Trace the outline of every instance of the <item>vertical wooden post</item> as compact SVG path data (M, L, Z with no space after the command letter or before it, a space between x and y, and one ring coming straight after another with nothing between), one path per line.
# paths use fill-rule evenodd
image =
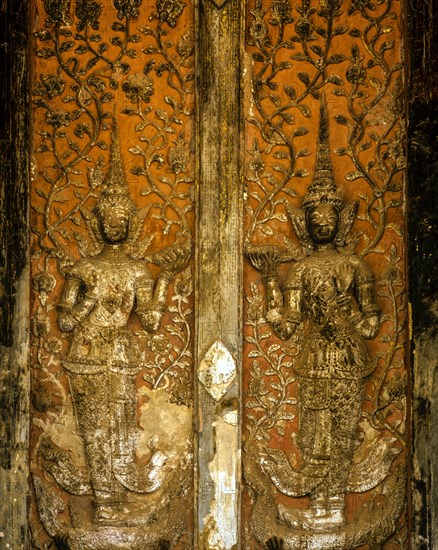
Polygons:
M29 105L28 96L29 54L28 37L30 33L28 2L16 3L11 0L1 1L0 44L0 58L2 70L1 89L2 114L0 120L1 159L0 166L0 496L0 547L6 549L27 550L28 516L27 502L28 486L28 432L29 412L28 335L29 313L28 233L29 145Z
M199 436L198 449L198 547L206 550L210 547L228 549L237 547L239 539L240 479L240 376L242 329L241 324L242 266L242 246L241 223L242 186L239 162L240 150L240 68L244 3L239 0L218 1L200 0L197 17L197 125L198 157L197 178L197 347Z

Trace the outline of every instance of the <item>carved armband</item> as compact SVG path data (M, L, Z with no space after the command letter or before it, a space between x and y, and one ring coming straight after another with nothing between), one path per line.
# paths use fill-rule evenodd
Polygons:
M97 301L97 298L92 291L87 292L84 298L78 303L76 302L80 285L80 281L73 279L69 279L64 288L63 296L57 307L59 314L59 325L62 330L68 332L72 330L84 320L90 313L94 307Z
M280 286L276 277L275 278L264 281L263 280L266 291L266 297L269 310L283 306L283 295L281 291Z

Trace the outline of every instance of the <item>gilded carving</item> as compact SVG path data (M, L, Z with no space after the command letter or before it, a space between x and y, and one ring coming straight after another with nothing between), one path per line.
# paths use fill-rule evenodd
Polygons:
M358 436L363 397L367 379L377 366L370 356L365 341L375 337L379 329L381 313L376 301L374 276L362 258L344 249L358 204L346 204L342 190L335 183L329 152L327 106L322 95L315 172L300 209L288 204L289 216L304 250L311 248L307 255L294 259L281 288L276 269L282 255L275 246L249 247L247 254L251 262L262 274L267 304L266 321L281 340L288 340L295 335L300 350L292 364L284 361L285 355L278 344L271 345L266 354L255 339L248 340L257 346L250 357L263 357L276 365L269 371L261 372L258 364L251 374L248 396L256 401L247 401L246 408L264 412L255 425L257 430L265 423L264 431L275 425L278 434L284 437L285 429L277 422L293 420L295 415L287 411L287 405L299 404L299 430L297 438L301 459L301 469L294 468L283 450L266 447L260 449L258 458L253 449L249 451L246 461L248 471L259 468L259 476L265 475L279 492L290 497L310 496L308 508L296 508L280 503L277 509L277 520L255 533L269 548L286 543L286 548L298 548L293 530L301 531L300 537L325 546L330 539L335 548L350 548L347 533L355 530L345 520L345 495L349 492L363 492L374 488L386 480L394 459L401 450L393 445L397 439L388 437L373 441L373 455L356 454L356 461L361 455L362 461L353 463L353 457L361 443ZM297 400L286 396L288 387L295 379L286 373L292 368L297 377L299 390ZM257 335L261 310L247 313ZM363 527L370 538L377 537L375 521ZM261 306L260 296L254 286L250 304ZM262 375L279 380L268 384L263 383ZM253 514L253 522L262 520L256 507ZM276 521L279 527L282 537L276 537ZM395 508L399 515L401 508L398 502ZM385 529L385 537L393 533ZM388 519L394 524L397 516Z
M190 28L184 27L186 2L161 2L145 7L140 0L116 0L108 6L92 1L60 2L44 0L44 26L36 31L37 57L48 64L38 72L34 82L36 139L33 211L34 288L32 403L33 407L31 464L35 494L32 510L32 545L38 549L50 544L60 548L167 548L191 543L191 511L187 502L192 490L192 276L191 157L190 149L192 92L190 86L193 48ZM157 38L155 54L167 56L168 63L154 63L147 40ZM125 152L144 161L143 166L128 161ZM180 90L172 80L185 78ZM148 27L139 24L144 20L152 22ZM183 29L172 30L183 20Z
M405 548L406 529L403 518L405 491L404 462L406 403L403 355L406 310L400 251L403 247L400 207L403 199L400 173L404 168L402 104L400 85L395 3L326 1L274 2L269 3L250 2L247 45L252 61L247 129L248 141L245 200L246 222L246 258L259 275L247 266L245 415L244 420L245 448L244 467L249 499L244 504L246 548L254 548L254 538L264 548L349 548L387 542L389 548ZM338 185L341 172L355 187ZM370 512L380 501L379 521ZM312 175L311 182L303 187L298 183ZM352 498L352 493L364 495L363 500Z

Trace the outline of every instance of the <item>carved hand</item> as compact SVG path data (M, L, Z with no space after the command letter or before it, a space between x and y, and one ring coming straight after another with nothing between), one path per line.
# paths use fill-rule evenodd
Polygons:
M254 246L254 248L248 246L247 252L247 256L255 268L262 273L263 277L268 277L270 276L276 278L276 268L281 259L281 255L280 252L276 246Z
M86 318L94 308L98 298L96 285L97 281L96 276L90 273L90 281L87 281L87 291L85 296L82 300L78 301L80 282L78 279L68 279L65 284L61 301L57 306L58 312L58 324L60 329L64 332L70 332Z
M69 311L63 311L58 314L58 325L61 331L66 332L71 332L78 324L78 322Z
M156 254L153 261L159 265L163 267L163 271L170 273L176 273L180 271L184 268L188 261L190 256L190 250L185 246L179 245L175 245L167 248Z
M83 300L69 310L60 306L60 312L58 315L58 324L60 329L65 332L70 332L86 318L91 312L95 306L97 299L94 295L87 293Z
M378 331L380 323L380 318L377 314L376 316L370 316L363 319L359 322L356 326L357 331L366 339L371 339L375 337Z
M145 330L149 333L153 333L157 331L163 314L162 310L156 309L150 309L150 310L139 313L140 318L143 326Z
M339 268L335 277L335 283L338 290L341 294L345 294L351 286L353 282L355 272L353 267L349 264L342 264Z
M300 322L300 319L290 311L286 309L280 307L269 310L266 315L267 320L271 323L274 331L280 339L286 340L290 338L295 331L297 326Z
M351 307L352 298L349 294L343 293L339 295L338 295L336 299L337 304L342 308L345 309L350 309Z

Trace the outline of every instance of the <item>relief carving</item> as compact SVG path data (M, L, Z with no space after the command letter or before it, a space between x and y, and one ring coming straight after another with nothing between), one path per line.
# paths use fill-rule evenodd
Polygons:
M404 129L402 111L400 32L398 2L306 1L297 2L249 0L247 48L247 170L245 191L246 267L244 394L244 472L247 490L243 498L244 548L352 548L378 544L387 549L407 547L407 530L404 503L406 488L405 468L406 372L404 367L406 312L403 276L403 212ZM343 187L338 183L342 176L348 183Z
M281 289L275 267L282 255L274 247L257 249L256 245L247 251L252 264L261 272L265 288L267 307L266 318L279 338L288 341L297 331L301 346L295 365L299 389L299 446L302 464L300 472L293 468L283 450L265 448L259 458L260 468L280 492L290 497L310 496L309 508L294 508L278 504L278 523L292 530L327 533L346 530L345 497L347 492L373 489L386 478L393 459L400 450L387 448L389 441L381 444L381 450L361 463L353 464L353 455L359 444L357 437L366 380L376 367L368 351L365 341L375 337L379 329L381 311L376 301L374 276L362 258L344 250L358 205L344 202L342 189L336 185L329 153L327 107L322 95L316 162L313 179L299 209L288 205L291 220L301 244L311 248L309 255L293 261Z
M174 31L187 3L160 1L146 7L141 0L114 0L108 7L92 1L60 2L45 0L37 5L47 14L43 28L34 33L40 46L35 55L46 63L34 81L36 138L33 195L33 285L34 293L31 469L33 474L32 543L34 548L106 549L129 548L141 550L191 545L192 501L193 456L192 443L192 242L191 155L190 150L192 57L191 28ZM131 161L126 169L125 147L143 166ZM152 25L135 28L136 19L150 21ZM156 65L150 54L163 57L165 62ZM167 73L161 86L155 82ZM146 42L156 40L156 47ZM141 177L147 182L138 186Z
M177 540L183 532L167 522L154 526L157 503L145 507L134 495L156 493L166 481L168 493L160 506L175 508L172 519L184 525L184 508L178 500L171 501L172 485L176 484L174 490L185 493L190 475L191 460L180 459L178 473L166 468L168 455L160 450L154 436L149 441L149 458L139 466L135 459L139 435L137 413L138 393L135 379L143 367L139 343L127 322L134 311L145 331L152 335L157 334L164 311L169 285L189 260L190 249L175 245L157 254L155 261L162 266L156 282L144 261L132 258L130 252L138 241L141 223L138 210L129 195L121 159L117 131L114 123L109 172L94 211L87 214L89 227L100 246L95 255L84 258L65 270L66 277L60 301L57 306L59 329L69 335L69 348L62 365L67 372L74 412L85 455L85 469L77 465L67 452L57 448L48 436L40 446L39 459L61 489L75 495L92 495L94 527L69 529L54 517L65 508L59 506L49 513L46 502L59 501L55 494L50 495L40 479L34 478L41 519L54 538L64 537L69 548L88 548L92 544L99 544L106 548L118 548L116 532L98 529L103 526L123 528L125 535L137 540L135 548L154 547L138 545L155 544L158 536L169 543ZM139 528L153 525L154 532L140 536Z
M139 347L127 324L133 309L148 333L157 333L164 310L168 287L176 272L183 268L189 256L181 247L166 251L167 261L155 282L143 261L131 259L125 246L134 242L139 222L137 210L129 196L122 168L118 140L114 131L109 173L105 187L89 221L102 248L96 256L81 260L68 269L61 300L57 307L59 330L72 334L69 350L62 366L68 371L71 392L80 434L84 442L88 473L94 497L94 523L107 525L122 524L125 519L132 518L132 511L123 509L125 491L144 493L156 491L164 481L163 466L167 458L163 453L154 450L149 463L140 469L134 462L137 426L135 409L137 401L135 379L141 368Z

